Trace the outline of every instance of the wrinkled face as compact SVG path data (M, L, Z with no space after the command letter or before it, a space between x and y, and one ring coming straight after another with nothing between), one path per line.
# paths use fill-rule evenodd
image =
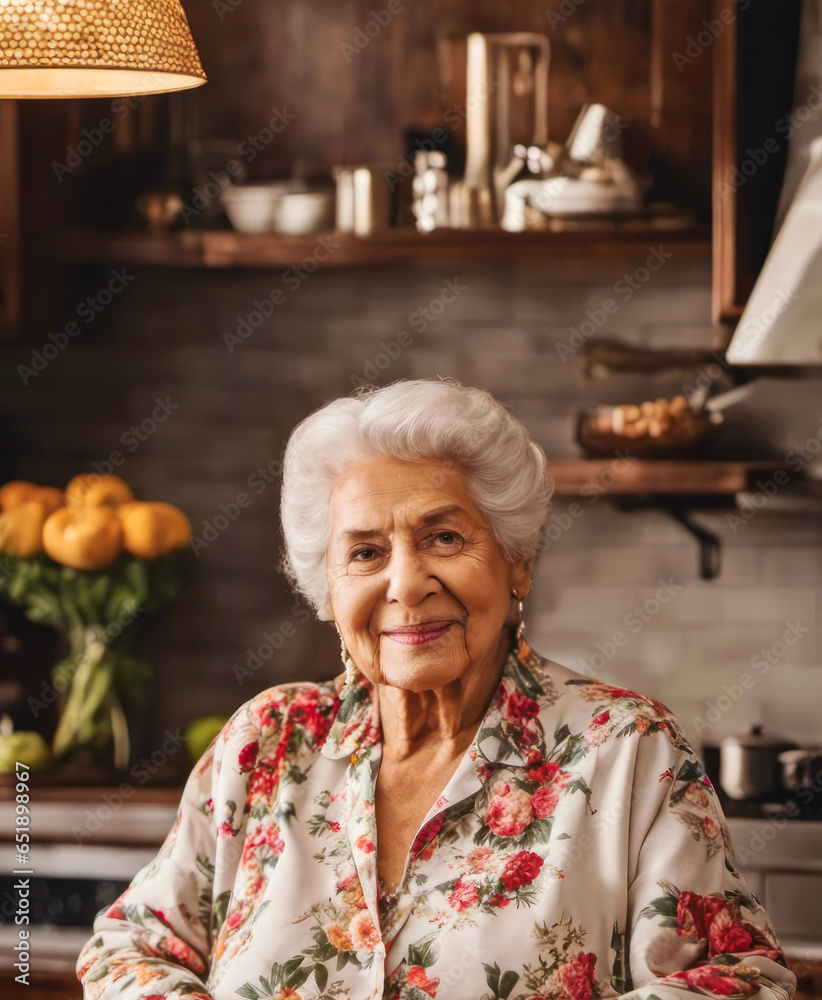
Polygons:
M497 667L508 650L508 634L504 627L512 608L512 587L524 596L529 584L529 566L509 564L490 527L472 500L464 473L452 463L406 461L378 456L354 464L337 482L331 501L331 535L326 563L333 614L355 664L370 681L416 691L435 689L467 676L472 670Z

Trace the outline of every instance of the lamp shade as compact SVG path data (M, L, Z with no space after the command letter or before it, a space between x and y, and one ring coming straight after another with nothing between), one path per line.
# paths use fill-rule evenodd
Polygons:
M822 136L809 144L810 164L791 203L726 352L726 358L731 364L748 365L822 366Z
M207 82L181 2L173 0L0 0L0 98L57 98L102 97L154 94L193 88Z

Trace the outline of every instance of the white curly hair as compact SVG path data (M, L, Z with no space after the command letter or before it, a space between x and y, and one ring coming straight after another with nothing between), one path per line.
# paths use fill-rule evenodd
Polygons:
M506 558L511 561L534 560L540 546L542 528L548 515L553 486L544 452L506 408L484 390L464 386L452 379L406 380L331 401L300 422L289 437L282 468L281 519L284 547L283 569L296 591L308 601L321 619L332 619L326 570L326 553L330 537L330 499L336 481L352 463L368 457L386 456L413 461L439 461L456 464L466 475L474 502L487 519Z

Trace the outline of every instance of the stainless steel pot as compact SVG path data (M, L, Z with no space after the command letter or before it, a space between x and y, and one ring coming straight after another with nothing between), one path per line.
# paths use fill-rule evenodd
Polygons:
M787 750L778 754L778 760L782 785L786 790L794 792L800 789L808 789L814 794L822 793L822 746Z
M754 725L747 735L725 737L720 746L720 766L719 781L722 788L729 797L736 800L756 799L782 793L783 789L778 755L782 752L797 748L795 743L765 734L761 725Z

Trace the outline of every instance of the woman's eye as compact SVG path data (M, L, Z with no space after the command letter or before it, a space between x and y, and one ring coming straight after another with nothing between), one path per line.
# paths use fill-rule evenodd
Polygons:
M352 559L353 561L366 562L371 560L376 557L377 553L374 549L362 549L353 554Z
M452 531L442 531L435 534L430 537L430 544L453 551L462 547L463 537L456 532Z

